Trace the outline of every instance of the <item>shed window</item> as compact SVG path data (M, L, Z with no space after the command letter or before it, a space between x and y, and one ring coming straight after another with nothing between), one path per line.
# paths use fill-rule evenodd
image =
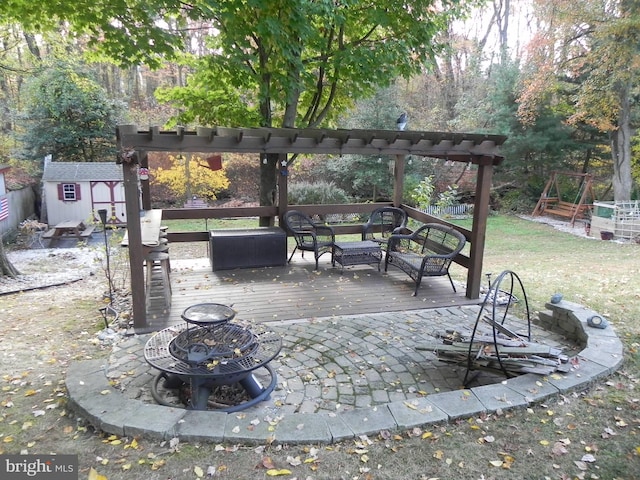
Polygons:
M80 192L80 185L75 183L62 183L58 185L58 194L59 200L64 201L77 201L81 199Z

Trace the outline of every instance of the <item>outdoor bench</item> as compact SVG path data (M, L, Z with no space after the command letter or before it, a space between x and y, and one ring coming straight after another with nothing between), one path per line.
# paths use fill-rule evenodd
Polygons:
M557 199L556 197L547 197L545 199L544 212L550 214L572 219L574 218L583 218L590 207L585 204L575 204Z
M462 250L466 242L464 235L452 228L442 224L430 223L422 226L410 235L396 234L390 236L387 243L385 263L385 272L389 265L397 267L408 275L415 283L415 289L413 295L415 297L423 276L448 276L455 293L456 289L449 273L449 268L453 260Z

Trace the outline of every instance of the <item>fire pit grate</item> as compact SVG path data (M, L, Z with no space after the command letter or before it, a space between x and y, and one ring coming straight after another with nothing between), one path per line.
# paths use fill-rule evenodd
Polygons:
M259 346L258 340L255 334L249 330L233 324L225 324L214 328L188 328L171 340L169 344L169 351L171 355L192 365L204 364L205 366L214 364L218 362L241 362L243 358L255 354Z

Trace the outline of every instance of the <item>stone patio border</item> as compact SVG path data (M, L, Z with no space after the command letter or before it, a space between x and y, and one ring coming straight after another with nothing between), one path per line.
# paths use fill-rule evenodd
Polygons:
M526 374L494 384L429 395L415 400L394 402L379 406L355 409L338 413L296 413L287 415L273 423L262 421L256 425L252 416L231 413L189 410L149 404L127 398L110 385L107 378L105 360L90 360L71 364L67 372L66 383L70 407L97 428L107 433L122 436L140 436L160 440L178 437L185 441L224 442L246 444L260 444L266 441L293 444L321 443L328 444L383 431L403 430L470 417L484 413L520 408L566 392L584 389L596 381L613 373L622 365L624 352L622 343L611 326L601 329L589 326L587 321L597 313L578 304L562 301L556 304L546 303L547 310L539 313L535 323L550 331L560 333L577 342L583 348L572 360L573 367L569 373L558 373L545 377L533 374Z

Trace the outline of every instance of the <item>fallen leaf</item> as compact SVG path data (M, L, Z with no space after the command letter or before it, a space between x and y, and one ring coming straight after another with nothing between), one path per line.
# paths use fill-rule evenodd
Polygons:
M503 463L502 468L506 469L510 469L514 462L515 462L515 458L513 456L506 454L505 454L503 459Z
M269 469L275 469L275 465L271 457L263 457L261 463L264 468Z
M587 464L585 462L579 461L574 461L574 463L577 467L579 469L583 471L586 471L588 468Z
M195 475L199 478L201 478L204 476L204 472L202 468L198 466L195 466L193 470Z
M89 472L88 479L89 480L108 480L106 476L100 475L95 469L91 468Z
M287 469L269 469L271 470L267 470L266 474L269 476L278 476L287 475L291 474L291 471Z
M617 417L616 420L616 426L621 427L625 427L629 425L624 421L624 419Z
M555 442L551 452L555 455L563 455L568 453L568 451L564 444L561 442Z
M601 436L603 437L601 438L608 438L616 435L616 432L612 429L608 427L606 428L605 428Z

